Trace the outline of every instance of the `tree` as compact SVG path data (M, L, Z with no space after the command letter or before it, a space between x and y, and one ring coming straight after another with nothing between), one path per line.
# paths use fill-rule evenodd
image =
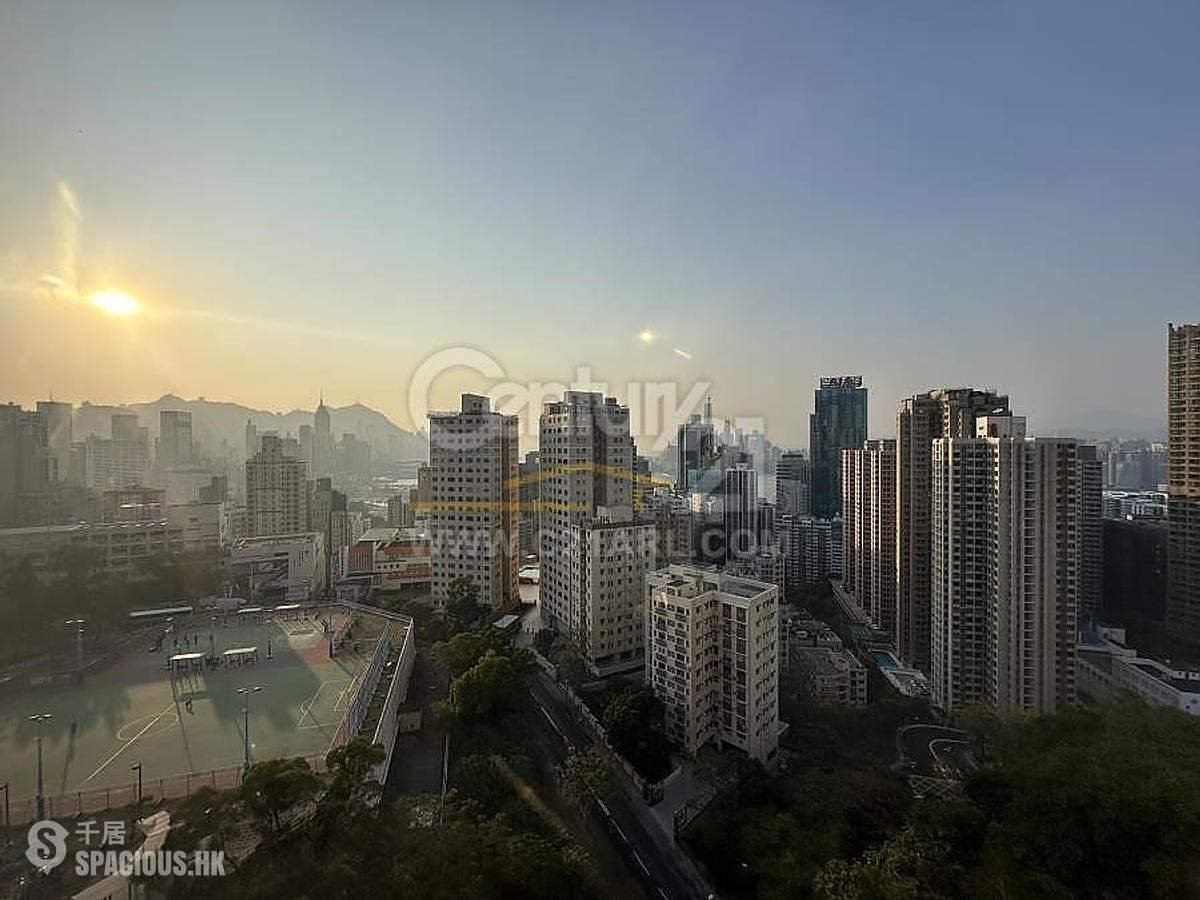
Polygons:
M167 838L166 846L167 850L196 850L203 846L213 850L225 850L228 841L236 831L243 814L240 809L238 791L219 791L211 787L203 787L179 803L172 818L172 826ZM232 867L236 868L236 861L231 858L227 858Z
M470 628L484 615L484 611L479 605L479 588L470 576L459 576L450 583L445 606L446 621L452 633Z
M671 767L671 745L663 730L664 706L660 698L647 686L643 684L630 686L612 697L605 708L602 719L606 735L614 748L641 772L647 780L655 781L667 776Z
M343 796L354 802L372 803L378 797L382 787L374 776L375 768L385 760L386 754L383 747L364 737L357 737L346 744L331 751L326 758L326 764L333 777L329 790L330 795Z
M488 653L504 653L508 647L508 640L501 632L489 626L484 630L465 631L457 634L448 640L437 643L433 648L433 656L449 670L451 678L455 678L471 668Z
M575 752L569 755L563 764L562 771L564 793L584 810L591 804L593 798L607 796L613 788L615 775L612 760L600 749L594 747L582 752Z
M278 834L281 828L283 814L303 801L311 799L321 784L306 760L297 758L266 760L251 767L244 777L241 789L247 808L267 825L269 833Z
M535 634L533 643L535 648L541 654L546 655L554 644L556 637L556 633L553 629L545 628L541 628Z
M446 708L456 718L465 722L494 722L506 715L519 710L524 696L521 686L521 679L524 673L522 661L511 657L492 654L483 658L474 666L452 681Z

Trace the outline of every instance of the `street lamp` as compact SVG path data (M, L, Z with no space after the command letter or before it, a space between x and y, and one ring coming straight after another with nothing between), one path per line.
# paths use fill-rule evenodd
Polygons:
M29 716L29 721L34 724L37 729L37 801L38 820L45 819L45 806L43 772L43 757L42 753L43 739L43 729L53 717L49 712Z
M247 770L251 767L250 752L249 724L249 715L250 695L262 691L262 686L260 686L238 688L237 693L244 696L244 705L243 709L244 719L244 769Z
M143 799L143 782L142 765L140 761L138 763L130 767L131 771L136 771L138 777L137 800L137 805L140 806Z

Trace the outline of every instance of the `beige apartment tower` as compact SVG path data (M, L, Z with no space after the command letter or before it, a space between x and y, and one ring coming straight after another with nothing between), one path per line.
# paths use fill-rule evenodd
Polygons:
M930 679L935 703L948 712L970 703L983 703L998 709L1048 714L1075 701L1075 645L1082 559L1083 507L1080 500L1079 442L1070 438L1026 438L1024 418L1007 415L979 417L976 437L935 439L931 448L931 658Z
M258 451L245 464L246 483L247 537L301 534L309 531L307 468L305 462L286 453L283 442L276 434L262 435Z
M492 412L488 397L463 393L460 411L429 413L430 452L428 517L432 549L432 595L435 605L444 605L452 582L459 577L469 577L479 590L479 603L495 610L513 609L519 602L517 574L519 559L518 417Z
M897 415L896 465L897 473L896 510L896 623L893 630L897 652L905 662L928 673L930 661L931 536L930 507L931 452L933 440L941 438L970 438L975 436L974 420L981 415L1001 415L1008 412L1008 397L994 392L965 388L935 390L906 399L900 404Z
M666 705L666 732L691 756L711 740L735 747L766 765L776 757L779 737L778 698L779 600L778 587L706 568L674 565L646 575L646 681Z
M874 625L890 633L896 628L896 440L872 440L865 442L862 448L842 451L843 586L869 616Z
M641 636L644 573L655 566L654 527L635 522L633 508L634 447L629 428L629 410L614 399L595 392L567 391L562 400L545 404L540 420L539 474L541 519L540 550L540 606L543 621L578 642L593 674L603 675L642 667L644 643Z

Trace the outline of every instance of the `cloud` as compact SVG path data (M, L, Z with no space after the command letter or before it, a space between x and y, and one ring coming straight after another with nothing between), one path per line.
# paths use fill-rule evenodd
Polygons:
M692 354L681 348L675 347L673 351L676 355L681 357L685 359L692 359Z

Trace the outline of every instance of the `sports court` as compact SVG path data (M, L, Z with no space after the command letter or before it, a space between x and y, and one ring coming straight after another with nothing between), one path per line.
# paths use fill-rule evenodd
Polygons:
M312 757L325 754L377 642L382 625L372 616L355 613L351 622L343 609L324 609L319 613L303 612L287 617L198 614L173 622L165 636L163 627L147 630L144 643L79 684L27 688L0 697L0 782L9 781L13 806L36 794L38 728L28 717L47 712L54 717L43 728L44 791L48 797L68 795L131 784L138 779L131 767L140 763L148 794L159 778L240 767L244 758L243 687L262 688L250 695L249 727L251 760L288 756ZM330 658L328 633L350 625L337 656ZM205 660L177 664L178 674L167 671L171 657L196 655ZM246 653L225 653L257 647L256 662ZM160 648L150 649L162 637Z

